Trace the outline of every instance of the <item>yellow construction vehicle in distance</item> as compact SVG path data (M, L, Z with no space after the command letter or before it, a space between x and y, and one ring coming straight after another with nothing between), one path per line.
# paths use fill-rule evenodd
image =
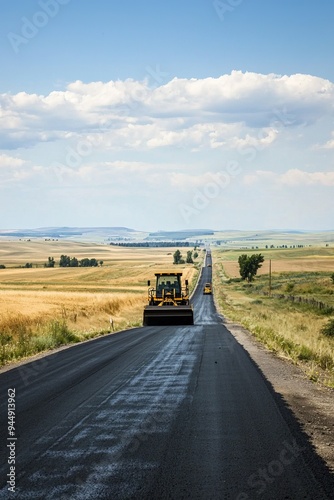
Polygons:
M190 305L189 296L188 280L184 280L184 287L181 282L182 272L162 272L155 273L156 279L155 287L151 287L151 283L148 280L148 299L149 305L144 308L143 321L143 326L160 325L191 325L194 323L192 306Z
M206 295L211 295L212 293L212 287L211 283L205 283L203 290L203 294Z

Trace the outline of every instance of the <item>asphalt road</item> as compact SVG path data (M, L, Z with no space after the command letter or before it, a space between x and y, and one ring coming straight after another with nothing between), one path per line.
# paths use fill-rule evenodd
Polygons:
M0 422L1 439L0 498L72 500L127 499L271 499L312 500L333 498L333 481L325 465L315 453L295 418L244 349L227 329L215 309L212 296L202 294L203 283L211 280L211 268L205 266L199 286L192 299L195 313L195 325L136 328L80 344L0 374L1 393ZM9 437L7 418L9 389L15 390L15 436ZM11 477L15 486L15 493L8 491Z

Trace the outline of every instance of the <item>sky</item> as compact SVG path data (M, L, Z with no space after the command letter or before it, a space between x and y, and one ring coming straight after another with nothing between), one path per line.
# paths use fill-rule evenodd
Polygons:
M172 230L192 228L256 230L267 229L334 230L334 69L333 58L334 36L334 1L327 0L168 0L0 0L0 229L15 229L61 226L123 226L143 231Z

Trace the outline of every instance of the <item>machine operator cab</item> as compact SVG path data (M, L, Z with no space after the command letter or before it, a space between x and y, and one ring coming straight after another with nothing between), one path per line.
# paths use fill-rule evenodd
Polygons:
M180 297L181 293L181 289L180 276L170 276L159 275L157 276L156 289L156 293L157 297L161 297L164 294L170 293L176 297Z

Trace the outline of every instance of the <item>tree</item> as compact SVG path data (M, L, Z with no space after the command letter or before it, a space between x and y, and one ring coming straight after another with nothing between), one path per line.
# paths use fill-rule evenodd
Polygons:
M331 274L331 279L334 285L334 273Z
M174 259L173 263L176 264L184 264L184 259L183 261L182 255L180 251L181 250L176 250L174 254L173 255L173 259Z
M55 261L53 257L48 257L48 262L44 264L44 267L50 268L54 268L55 266Z
M192 252L193 251L187 251L186 263L193 263Z
M174 259L173 263L175 264L179 264L179 262L182 256L180 250L176 250L174 254L173 255L173 259Z
M61 267L69 267L70 265L70 257L66 255L61 255L59 265Z
M243 280L247 280L249 282L253 281L254 278L257 273L258 269L262 266L262 262L264 262L264 257L260 254L254 254L250 256L244 254L239 257L238 261L239 265L239 269L240 275Z
M94 258L91 259L87 258L83 258L85 259L81 259L79 265L81 267L97 267L98 265L98 261Z
M7 267L5 265L1 264L0 265L0 269L4 269Z
M70 267L78 267L79 265L78 259L75 257L74 257L70 259Z
M33 264L31 263L26 263L24 266L24 268L32 268L33 266Z
M195 251L193 257L195 259L197 259L198 255L197 251Z
M89 264L92 267L98 267L98 262L96 258L91 258Z

